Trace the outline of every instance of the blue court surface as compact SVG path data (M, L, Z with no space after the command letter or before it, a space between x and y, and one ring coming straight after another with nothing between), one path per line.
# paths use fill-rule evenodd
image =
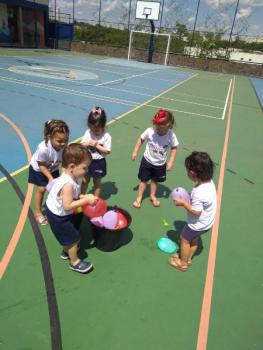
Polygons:
M0 98L1 112L9 117L21 130L26 136L32 152L43 138L42 131L45 120L52 119L64 119L68 124L71 130L70 141L79 138L83 134L86 128L86 118L89 110L95 105L102 106L106 111L108 120L111 120L157 96L164 91L179 84L189 78L193 74L175 69L167 68L162 66L116 59L104 59L100 60L88 59L80 56L58 55L60 56L18 57L0 57ZM27 164L27 159L20 140L10 126L6 123L1 123L0 137L0 149L5 150L8 144L8 152L1 153L1 162L9 172L13 172Z
M261 106L263 110L263 79L256 78L252 78L250 79L253 85L257 96L261 105Z

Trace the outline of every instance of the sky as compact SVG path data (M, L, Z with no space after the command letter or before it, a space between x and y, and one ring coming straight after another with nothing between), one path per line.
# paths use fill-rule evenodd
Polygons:
M72 16L73 1L75 5L75 20L97 24L99 20L99 9L101 9L101 13L100 20L103 25L103 22L128 23L128 12L131 5L130 18L130 24L138 24L141 22L135 19L137 0L60 0L56 0L57 11L61 13L67 13ZM201 0L199 7L198 18L196 24L196 30L205 31L221 32L230 33L238 0ZM185 24L190 31L194 26L198 0L154 0L154 2L160 2L160 8L159 21L154 22L157 29L160 25L160 18L163 19L161 23L163 27L175 27L176 23ZM246 37L252 37L256 36L263 37L263 0L240 0L239 3L233 34ZM54 9L55 0L49 0L50 8Z

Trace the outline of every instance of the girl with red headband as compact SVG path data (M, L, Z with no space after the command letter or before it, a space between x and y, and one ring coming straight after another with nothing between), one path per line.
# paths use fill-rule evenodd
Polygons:
M175 134L171 129L175 123L173 115L167 110L160 109L156 114L152 120L153 124L153 127L148 128L141 134L136 143L132 155L132 160L136 160L140 148L145 140L147 142L143 157L140 166L138 176L140 182L137 197L133 204L134 208L140 208L144 192L148 181L150 181L150 199L154 207L159 207L160 203L156 198L157 186L159 182L164 182L166 179L166 171L170 171L173 165L175 159L177 147L179 143ZM167 153L169 148L171 149L169 161L167 163Z

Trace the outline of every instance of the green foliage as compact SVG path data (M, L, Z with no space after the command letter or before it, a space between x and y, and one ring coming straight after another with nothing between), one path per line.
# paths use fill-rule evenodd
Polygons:
M192 33L188 31L186 25L177 23L171 39L170 48L170 52L185 54L185 48L191 44L195 47L200 57L218 57L222 56L222 49L227 49L229 45L229 40L222 39L220 34L209 32L205 33L195 32L192 43ZM76 40L112 46L128 47L129 43L129 32L127 29L123 30L96 25L92 25L85 23L75 23L74 34L74 40ZM231 44L231 48L236 48L241 49L247 52L254 51L259 51L263 52L263 43L255 42L247 42L242 40L237 36ZM149 34L141 35L136 36L135 34L133 44L140 49L147 50L149 45ZM155 39L155 50L161 52L165 52L167 44L167 37L162 37L158 36L158 39ZM143 30L139 24L135 30Z

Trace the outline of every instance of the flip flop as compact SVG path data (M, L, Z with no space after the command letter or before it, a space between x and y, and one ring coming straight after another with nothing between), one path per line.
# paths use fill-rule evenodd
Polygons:
M173 254L169 257L172 259L178 259L179 257L180 256L176 253L177 254ZM192 266L192 261L190 258L187 263L188 266Z
M140 201L139 203L136 199L133 203L134 208L138 208L137 209L141 207Z
M169 264L173 267L182 272L183 272L187 271L188 267L189 266L183 266L180 264L178 264L178 262L179 258L176 259L175 257L170 257L169 260Z
M160 206L160 202L155 198L154 199L150 198L150 200L152 203L154 207L159 207Z
M44 226L48 224L47 218L43 215L39 215L35 217L35 219L39 225L40 225Z

